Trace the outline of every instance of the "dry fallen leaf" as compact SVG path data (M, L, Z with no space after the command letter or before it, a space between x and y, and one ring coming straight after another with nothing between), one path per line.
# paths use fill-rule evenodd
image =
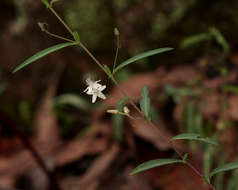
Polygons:
M104 152L97 158L96 159L88 169L86 173L80 178L80 188L83 189L87 189L87 188L92 182L93 181L95 182L100 180L101 177L103 177L103 173L108 169L118 154L119 152L119 145L117 144L113 144L109 149Z
M162 189L169 190L208 190L209 188L205 185L204 184L203 180L193 173L193 171L185 165L179 164L177 165L164 166L162 167L156 168L145 173L146 174L151 177L153 181L156 185Z
M159 85L157 84L160 84L160 78L162 77L166 74L164 69L162 68L158 70L160 71L155 72L139 74L134 75L127 80L119 84L121 88L125 90L128 96L133 98L133 100L139 100L140 98L141 87L144 85L148 88L150 92L152 92L157 89ZM123 98L123 96L119 89L115 87L110 93L108 96L108 97L104 103L109 106L115 106L119 99L122 98Z
M157 80L159 79L161 84L165 85L166 84L180 85L184 84L189 81L193 79L197 79L201 77L200 76L199 72L197 72L197 69L192 66L187 66L182 65L182 66L173 67L173 69L169 71L167 71L167 75L166 75L162 78L158 78Z
M55 96L59 80L62 72L63 72L64 66L63 64L59 64L56 71L55 72L51 77L49 83L49 85L45 93L45 94L40 102L35 115L34 120L34 125L36 129L36 142L37 142L42 145L51 146L53 150L55 147L59 145L60 141L59 133L58 129L57 120L55 114L53 113L52 106L53 100Z
M221 109L221 99L219 95L215 91L214 93L210 93L205 95L201 97L201 112L202 112L204 117L207 118L213 118L213 117L218 115L220 113Z
M146 140L150 142L156 147L160 150L168 150L170 147L171 149L171 143L170 145L169 140L172 136L173 135L162 127L164 126L152 126L147 122L142 119L134 119L129 121L135 134Z
M55 164L59 167L71 162L72 162L81 158L85 155L100 153L104 151L106 149L107 145L107 140L102 138L101 139L91 138L93 137L88 137L79 140L75 140L66 145L62 147L56 155L55 160Z

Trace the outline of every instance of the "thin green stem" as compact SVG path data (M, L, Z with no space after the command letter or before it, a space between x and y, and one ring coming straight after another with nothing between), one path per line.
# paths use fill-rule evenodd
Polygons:
M133 101L127 94L120 86L116 80L115 80L114 76L109 76L103 66L96 58L87 48L82 42L79 42L78 45L88 54L101 69L110 77L113 82L117 87L123 95L124 96L128 98L128 101L141 116L143 117L143 115L141 111L136 105ZM49 8L59 20L72 35L73 37L73 32L69 27L60 17L52 7ZM151 125L157 129L158 131L158 129L151 121ZM118 48L119 46L119 38L118 40Z
M112 75L111 79L117 87L125 97L128 97L129 102L142 117L143 117L143 115L141 111L136 105L129 97L126 92L122 89L113 76ZM101 64L87 48L80 42L79 45L80 46L85 50L87 54L91 57L100 68L107 74L107 73L104 68ZM151 127L155 129L155 130L159 132L160 138L166 140L164 141L170 142L168 138L160 134L159 129L155 126L153 122L150 121L149 123ZM203 178L203 176L191 163L187 162L187 165L201 178ZM180 152L173 146L172 147L177 154L181 157L182 156ZM209 186L212 190L215 190L215 188L211 183L207 182Z
M193 166L190 162L186 161L185 164L195 172L201 179L201 180L205 181L204 180L205 177ZM180 154L180 152L173 143L172 141L171 143L173 148L180 158L183 159L183 156L181 152ZM206 184L207 183L211 190L216 190L215 188L209 181L205 180Z
M66 41L71 42L76 42L74 41L69 39L58 35L52 33L47 30L44 31L44 32L53 37Z
M61 20L61 18L55 10L51 7L49 7L50 10L57 18L64 26L72 36L74 36L73 32L70 28L63 20L62 18Z
M113 82L121 92L123 95L123 96L127 97L129 102L137 111L140 115L143 115L139 108L136 105L127 94L124 90L124 88L123 90L115 79L114 76L110 76L112 77L108 76L110 77ZM82 42L78 42L80 43L78 45L88 54L101 69L108 75L106 71L102 65L95 57L84 45Z
M108 75L102 64L98 61L95 57L86 47L82 42L79 42L78 45L89 55L102 70L107 74L118 88L121 92L124 95L122 96L128 97L128 100L133 107L138 111L139 114L143 116L142 112L140 110L136 105L129 97L125 91L121 88L113 76L112 77ZM69 32L74 38L74 36L73 32L70 28L61 18L55 10L51 7L49 7L50 10L64 26Z
M140 115L143 119L143 115L141 111L134 102L120 86L113 76L109 76L106 71L103 66L96 58L86 47L82 42L78 42L78 45L89 55L100 68L104 73L106 73L120 91L121 92L123 96L128 98L128 101L132 106ZM65 27L74 38L74 36L73 32L68 26L60 17L55 11L52 7L48 7ZM160 130L150 121L149 124L150 126L159 132L159 133L158 133L160 137L169 143L170 142L168 138L160 133ZM203 176L193 165L188 162L187 164L201 179ZM182 158L183 158L181 153L172 145L173 146L171 146L178 155ZM119 46L117 48L116 56L114 62L113 70L114 70L115 64L117 59ZM213 190L215 190L215 187L210 183L208 183L209 187ZM52 36L59 38L59 36L49 34ZM60 38L62 39L61 36Z

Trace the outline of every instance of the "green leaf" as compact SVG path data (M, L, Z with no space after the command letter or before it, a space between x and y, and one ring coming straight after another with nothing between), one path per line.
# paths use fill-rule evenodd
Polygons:
M169 51L173 49L174 48L159 48L157 49L151 50L137 55L123 62L115 68L114 73L115 73L122 68L134 62L143 58L144 58L157 54Z
M107 65L104 64L104 68L109 78L113 77L112 76L112 73L110 69Z
M80 39L79 35L77 31L75 31L74 33L73 31L73 36L75 41L79 42L80 40Z
M225 54L227 54L229 52L230 48L227 41L226 40L222 34L217 28L213 27L212 26L209 30L209 31L211 34L212 35L213 35L217 43L222 47Z
M184 134L180 134L172 138L172 140L180 140L184 139L191 140L199 138L201 136L199 134L191 133L182 133Z
M213 148L215 147L210 146L206 146L206 148L205 152L203 156L203 175L207 178L209 178L209 174L214 161L215 161L214 158L214 154L215 156L216 149Z
M140 101L140 107L143 114L146 119L149 119L150 107L150 98L148 96L149 92L146 86L143 86L141 90L141 94L142 98Z
M222 172L229 171L230 170L237 169L238 167L238 160L233 162L232 162L228 164L226 164L222 166L216 168L208 175L211 177L216 174Z
M56 45L53 46L43 50L37 53L26 60L21 64L14 69L13 73L14 73L25 67L31 63L51 53L66 47L75 45L75 43L69 42L68 43L64 43Z
M41 0L42 4L43 2L48 9L50 6L50 5L47 0Z
M185 161L176 159L154 159L156 160L152 160L142 163L144 164L141 164L134 169L131 173L131 175L147 170L153 168L165 165L177 163L186 163Z
M219 145L216 141L211 138L203 138L199 136L201 135L194 133L182 133L184 134L180 134L172 138L171 140L193 140L200 141L205 143L214 145L218 146Z
M211 35L208 33L201 33L199 34L190 36L186 38L180 43L180 47L182 48L186 48L199 43L203 41L206 41L211 39Z
M188 157L188 153L187 153L185 154L184 155L182 160L184 161L187 161Z
M214 178L213 183L216 189L217 190L223 190L224 182L225 172L221 172L217 174ZM224 165L226 160L226 157L224 152L221 156L220 154L219 156L218 160L219 158L218 164L219 164L218 166Z
M59 96L55 99L54 104L57 106L63 106L68 105L72 106L81 110L88 111L91 109L91 104L90 104L80 96L73 94L63 94Z
M210 144L217 146L219 146L219 145L214 139L206 137L207 138L199 138L198 140L205 143Z

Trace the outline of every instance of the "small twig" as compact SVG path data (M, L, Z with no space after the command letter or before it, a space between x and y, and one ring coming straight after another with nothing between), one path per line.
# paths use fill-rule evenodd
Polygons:
M112 75L111 79L117 87L125 97L128 97L129 103L136 109L139 114L143 117L143 115L141 111L136 105L129 97L126 92L122 89L113 76ZM88 54L97 64L103 71L107 74L107 73L104 68L100 63L91 53L82 43L79 43L79 44ZM164 136L160 134L159 129L150 121L149 123L151 127L152 127L157 131L160 136L161 139L163 139L169 143L170 143L170 140ZM190 163L188 162L186 163L200 178L204 179L203 175ZM179 152L173 145L172 147L177 154L182 158L184 157L179 153ZM211 189L214 190L216 190L214 186L210 183L207 181L206 181Z
M49 35L56 38L66 41L71 42L76 42L72 40L66 38L52 33L47 30L44 31L44 32Z

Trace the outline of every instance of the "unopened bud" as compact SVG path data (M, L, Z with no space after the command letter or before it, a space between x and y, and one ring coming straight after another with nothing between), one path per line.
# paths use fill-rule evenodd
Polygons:
M130 111L126 105L125 107L124 105L123 110L125 114L129 114L130 112Z
M116 28L114 28L114 34L115 36L119 36L120 34L118 29Z
M120 113L119 112L119 111L114 109L112 110L107 110L107 113L116 114Z

